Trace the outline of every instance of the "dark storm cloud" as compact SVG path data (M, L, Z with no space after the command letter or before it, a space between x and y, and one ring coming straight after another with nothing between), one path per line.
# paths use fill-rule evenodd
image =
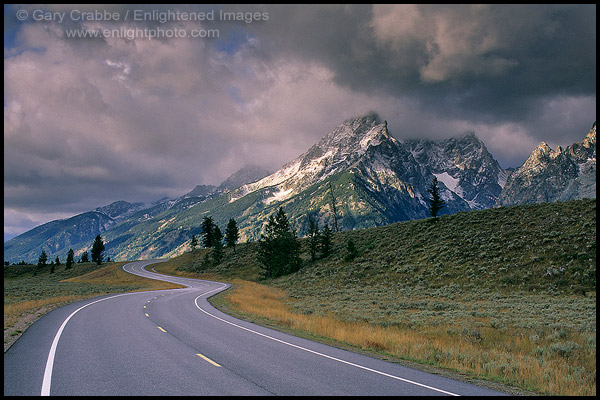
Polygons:
M313 59L326 65L334 72L336 82L364 92L384 91L395 96L413 96L424 106L477 119L484 118L522 120L531 112L538 113L538 100L552 95L573 96L595 95L596 70L595 5L482 5L404 5L360 6L327 5L321 6L282 6L270 8L271 22L251 27L260 35L269 51L266 55Z

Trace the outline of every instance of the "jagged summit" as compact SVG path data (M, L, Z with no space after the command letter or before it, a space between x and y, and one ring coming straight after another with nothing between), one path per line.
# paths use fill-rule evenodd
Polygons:
M131 216L136 212L141 210L145 208L145 204L140 202L134 203L128 203L130 202L119 200L121 201L116 201L106 206L98 207L92 211L101 213L107 216L116 221L120 221L125 219Z
M448 210L452 212L463 209L484 208L493 206L506 180L506 173L488 151L482 141L472 131L446 140L411 140L401 143L389 134L386 121L382 121L377 113L373 112L365 115L348 119L323 137L306 152L274 173L257 182L243 186L231 194L230 203L252 192L267 189L263 202L267 204L287 200L311 186L339 173L348 171L364 178L364 183L372 187L375 192L391 186L386 196L397 199L398 204L402 203L400 197L405 195L411 198L409 205L404 205L408 213L402 218L411 218L422 213L421 208L426 207L427 187L434 175L444 183L445 199L449 204Z
M473 209L489 208L493 206L505 183L508 173L502 169L498 163L488 151L484 144L473 132L469 131L459 136L440 140L415 139L403 141L403 145L409 150L418 163L428 168L449 190L468 203L469 207Z
M541 142L525 162L510 175L504 188L497 201L498 206L507 205L559 201L588 197L596 198L596 122L582 141L574 143L564 149L559 145L555 151L546 142Z
M324 136L320 141L303 154L274 173L256 182L241 187L233 192L231 198L232 202L251 192L268 187L272 187L272 195L264 201L268 204L275 201L284 200L305 189L309 186L325 179L329 176L347 169L361 159L370 147L391 141L398 145L398 141L389 135L386 121L382 123L377 113L372 112L366 115L349 119Z
M332 131L326 135L314 146L322 149L335 147L340 148L349 147L353 147L356 143L361 141L372 132L373 128L380 126L385 129L385 133L387 134L387 122L382 123L377 113L372 112L363 116L348 119Z

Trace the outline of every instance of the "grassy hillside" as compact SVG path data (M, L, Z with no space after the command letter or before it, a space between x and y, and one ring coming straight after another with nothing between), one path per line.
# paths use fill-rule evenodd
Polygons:
M485 288L491 290L507 292L522 291L534 293L565 294L581 294L595 290L596 252L595 200L585 200L498 208L441 216L437 220L427 219L402 222L386 226L336 233L334 237L331 257L312 263L308 260L307 242L301 239L306 259L302 271L272 283L297 282L309 279L312 285L319 282L334 283L338 286L356 282L363 284L383 284L434 289L454 285L464 290ZM222 264L202 271L252 280L259 280L259 270L255 256L257 243L239 244L236 252L229 251ZM198 250L193 254L188 252L182 256L188 270L199 272L206 250ZM357 245L360 255L351 262L345 261L347 241L351 238Z
M206 269L201 263L207 249L186 254L158 267L158 271L183 273L199 272L217 274L220 279L234 279L234 289L221 295L216 301L233 312L314 338L328 340L388 357L436 366L473 376L547 394L595 395L596 315L596 200L578 200L568 202L508 207L460 213L439 218L404 222L382 227L339 233L334 236L333 253L327 258L310 263L305 240L304 266L298 273L259 283L259 270L256 259L256 243L241 244L235 253L227 250L225 262ZM357 244L359 256L346 262L346 245L350 237Z

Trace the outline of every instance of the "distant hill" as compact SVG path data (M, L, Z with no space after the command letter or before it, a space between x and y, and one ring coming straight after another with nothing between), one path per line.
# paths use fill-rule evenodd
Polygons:
M69 248L73 248L77 257L90 246L96 236L105 232L112 226L129 217L139 210L144 208L142 203L130 203L123 201L118 201L107 206L98 208L93 211L83 213L70 218L52 221L28 231L4 243L4 259L15 262L26 261L36 263L42 250L45 250L52 261L58 254L61 260L65 260Z

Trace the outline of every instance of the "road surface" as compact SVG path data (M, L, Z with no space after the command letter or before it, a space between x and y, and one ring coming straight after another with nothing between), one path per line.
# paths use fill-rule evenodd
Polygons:
M130 262L122 268L128 273L183 284L188 288L108 295L71 304L49 312L29 327L4 355L4 395L304 395L359 395L364 396L387 395L425 396L440 395L503 395L498 392L398 365L282 333L228 316L209 305L207 297L228 288L224 283L167 276L148 271L144 267L162 260Z

